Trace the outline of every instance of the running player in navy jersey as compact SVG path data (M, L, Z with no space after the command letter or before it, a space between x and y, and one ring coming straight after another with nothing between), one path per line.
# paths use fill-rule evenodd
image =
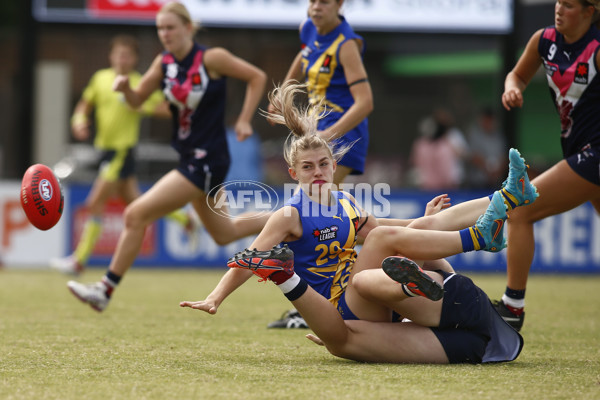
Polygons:
M127 35L117 35L112 39L109 56L110 67L96 71L85 88L71 118L71 127L74 138L79 141L88 140L92 134L90 116L95 111L95 126L94 147L100 152L99 173L85 202L90 215L85 224L75 251L70 256L50 260L51 267L65 274L77 275L83 271L100 237L102 226L102 217L106 204L112 195L117 195L125 204L129 204L141 195L135 172L134 149L139 139L139 128L142 117L146 115L168 118L169 112L163 95L157 90L137 109L132 108L123 101L122 94L112 91L112 85L117 75L127 75L132 85L136 87L142 76L135 68L138 60L139 43L134 37ZM191 234L196 227L194 217L180 208L166 216L179 223Z
M300 189L282 208L273 214L249 249L237 254L227 264L231 268L204 301L184 301L179 305L215 314L225 298L255 274L276 284L299 311L313 330L333 354L343 357L366 361L451 363L513 360L519 354L523 340L496 312L486 295L467 278L455 274L451 266L442 257L473 250L500 251L505 245L502 232L506 215L505 195L497 190L484 208L481 201L455 206L484 214L461 231L439 231L405 228L407 221L395 220L396 226L378 226L378 219L368 215L348 193L331 190L336 162L347 148L333 150L325 140L317 135L317 118L307 109L299 110L294 107L294 97L303 87L287 83L269 95L274 111L267 116L275 122L285 124L291 131L284 153L291 177L299 183ZM392 324L392 309L415 322L410 324ZM431 260L427 268L436 268L438 272L424 272L418 264L397 254L420 260ZM443 196L439 196L428 206L428 213L433 214L442 208ZM367 238L358 258L354 247L359 236ZM517 176L510 175L506 186L514 189Z
M507 110L523 105L523 92L540 66L544 66L551 95L560 118L560 137L564 159L531 181L538 189L541 198L530 207L509 211L510 219L508 238L511 245L507 253L507 285L505 293L497 304L498 310L517 330L523 325L526 284L535 249L534 234L534 223L544 218L568 211L588 201L600 212L600 88L600 77L598 71L600 64L600 32L594 24L599 20L600 0L557 0L555 7L555 25L541 29L534 33L513 70L506 77L502 103Z
M332 142L334 146L345 146L353 142L353 147L339 160L334 177L334 184L341 184L348 174L363 174L369 139L367 116L373 111L373 97L367 74L362 61L365 45L363 38L355 33L344 17L339 14L345 0L309 0L308 17L300 26L301 49L292 63L284 81L295 80L306 81L309 103L319 113L326 109L329 113L319 121L318 130L319 136ZM269 110L273 110L271 104Z
M112 89L123 93L127 102L133 107L138 107L157 89L161 88L170 104L173 121L172 145L180 155L179 166L165 175L139 198L125 209L125 226L107 272L102 281L89 285L84 285L74 281L68 282L68 287L75 296L99 312L107 306L112 292L134 261L139 251L146 227L158 218L191 202L208 232L217 243L221 245L261 231L269 215L243 215L237 218L230 218L221 213L212 212L210 207L215 205L216 199L208 193L223 182L229 169L230 157L226 141L225 118L226 77L230 77L247 83L246 93L240 113L234 127L240 142L253 133L251 122L263 94L266 82L266 75L262 70L232 54L224 48L206 48L193 40L196 29L188 11L182 3L169 2L162 7L156 17L158 36L166 51L156 57L136 88L132 89L127 76L117 76Z

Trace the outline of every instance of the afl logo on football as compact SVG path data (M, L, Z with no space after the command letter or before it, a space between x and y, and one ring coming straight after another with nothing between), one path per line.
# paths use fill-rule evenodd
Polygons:
M39 185L39 192L44 201L50 201L52 198L53 191L51 183L46 179L42 179Z

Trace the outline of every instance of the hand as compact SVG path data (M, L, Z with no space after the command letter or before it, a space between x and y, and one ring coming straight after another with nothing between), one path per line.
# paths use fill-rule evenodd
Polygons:
M83 141L87 140L90 136L91 135L89 127L89 123L78 123L80 124L73 125L72 128L73 137L77 140L79 141Z
M317 344L317 345L324 346L324 342L318 337L312 334L307 334L306 337L308 339Z
M515 107L522 107L523 103L523 96L521 90L516 88L512 88L505 91L502 95L502 103L505 109L508 110Z
M246 122L243 122L237 121L234 128L236 133L237 139L240 143L248 138L253 134L253 130L251 124Z
M124 92L128 87L129 89L129 77L126 75L117 75L113 83L112 87L113 91Z
M180 302L180 307L187 307L199 310L204 311L210 314L216 314L218 306L214 302L206 300L201 301L184 301Z
M424 215L427 216L436 214L442 210L451 207L451 200L447 194L442 194L435 197L427 203Z

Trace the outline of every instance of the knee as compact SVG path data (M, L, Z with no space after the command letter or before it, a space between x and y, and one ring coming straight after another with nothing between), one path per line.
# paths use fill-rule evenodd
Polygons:
M211 235L215 243L220 246L224 246L232 242L234 240L233 239L230 235L221 233L215 233Z
M376 286L373 274L373 270L363 270L354 275L352 279L352 285L353 287L359 295L361 297L365 299L370 300L374 298L374 292L376 292Z
M134 202L126 207L123 216L125 228L130 229L140 229L146 227L150 222L145 216L141 208L137 207Z
M391 247L395 248L409 230L405 227L399 226L379 226L370 231L365 240L365 246L369 243L374 248L378 248L380 249L384 247L388 248Z
M518 225L530 225L543 218L538 217L536 212L530 212L535 210L531 209L527 209L531 206L522 206L514 209L508 212L508 220L509 224L513 226Z
M372 241L379 242L385 239L388 235L392 234L397 228L398 227L386 226L378 226L370 231L365 240L365 245L367 241L374 242Z
M408 226L409 228L427 230L431 230L436 228L435 225L435 217L433 216L423 216L412 221Z

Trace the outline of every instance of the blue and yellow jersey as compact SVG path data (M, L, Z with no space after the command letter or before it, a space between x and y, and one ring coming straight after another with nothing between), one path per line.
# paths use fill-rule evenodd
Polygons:
M357 238L357 229L361 215L359 209L346 193L338 191L331 192L335 202L332 206L322 205L311 200L303 191L301 189L285 204L297 208L300 216L303 232L300 239L282 244L287 244L294 252L294 258L295 272L300 276L315 290L336 306L339 299L346 288L348 279L357 256L355 249Z
M140 122L143 114L150 115L165 98L160 91L154 92L148 100L141 106L141 112L133 109L127 104L122 93L113 91L112 86L117 74L112 68L98 70L92 77L83 92L82 98L95 108L95 124L96 128L94 146L103 150L121 150L130 148L135 146L139 139ZM139 83L141 78L140 72L134 71L129 74L130 85L135 88Z
M310 104L315 105L321 101L329 113L318 122L318 130L324 130L337 122L354 103L343 68L339 60L340 47L349 40L360 40L364 43L363 38L355 33L344 17L340 16L341 22L335 29L325 35L318 34L316 28L309 18L303 23L300 33L300 37L302 49L302 71L304 75ZM364 118L357 126L334 141L334 145L355 144L338 164L352 168L354 174L363 172L368 145L369 136L368 131L368 119ZM361 50L361 56L364 51L364 44ZM315 110L319 113L324 110Z

